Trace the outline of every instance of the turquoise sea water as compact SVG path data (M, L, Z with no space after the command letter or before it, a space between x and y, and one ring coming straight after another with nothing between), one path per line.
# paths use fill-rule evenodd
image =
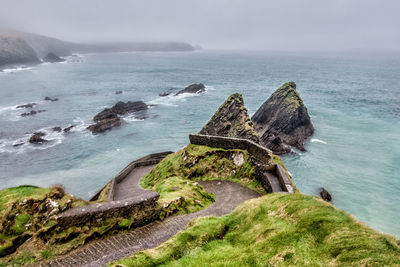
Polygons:
M242 52L199 51L174 53L126 53L92 54L69 58L67 63L38 65L29 69L0 72L0 188L24 184L44 186L63 184L69 192L81 197L88 198L98 190L132 160L152 152L178 149L188 144L188 134L198 132L216 110L231 93L238 92L243 94L246 106L251 114L284 82L295 81L312 118L316 131L305 147L308 151L300 154L284 156L284 161L300 191L307 194L317 194L319 187L324 186L333 196L333 201L336 206L351 213L359 220L378 230L400 236L400 55L326 55ZM141 100L154 105L147 113L149 118L142 121L132 116L125 117L122 126L106 133L95 136L85 130L94 115L105 107L111 106L120 100L127 101ZM205 94L162 97L157 95L171 88L182 89L188 84L203 82L208 88ZM39 146L27 144L16 148L11 145L28 139L32 132L40 130L50 132L51 143ZM40 104L35 109L44 109L48 111L30 117L19 117L25 110L17 110L14 106L32 102ZM68 134L51 133L51 128L57 126L65 127L73 124L77 126ZM44 96L57 97L59 101L50 103L43 101ZM122 90L124 94L116 95L116 90Z

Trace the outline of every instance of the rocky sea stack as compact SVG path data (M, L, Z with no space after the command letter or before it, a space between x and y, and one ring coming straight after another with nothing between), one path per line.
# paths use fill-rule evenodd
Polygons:
M248 139L257 143L260 143L260 140L253 126L253 122L252 122L244 105L243 98L241 94L236 93L231 95L219 108L210 120L202 129L199 134L220 136L229 137L243 138Z
M251 120L255 123L255 128L265 146L270 149L276 154L282 154L290 152L292 147L305 152L304 144L305 140L315 132L307 110L296 88L296 84L293 82L288 82L283 85L272 94L262 105L253 116Z
M43 58L43 61L46 62L52 63L63 62L66 60L62 58L61 58L54 54L55 53L49 52L51 53L48 53L46 57Z

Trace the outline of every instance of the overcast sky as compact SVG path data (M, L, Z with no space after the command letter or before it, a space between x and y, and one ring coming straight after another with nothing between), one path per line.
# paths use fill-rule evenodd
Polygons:
M168 40L184 41L213 49L245 49L293 51L300 50L360 50L373 51L400 50L400 0L277 0L273 1L261 0L133 0L0 0L0 27L17 29L55 37L76 42Z

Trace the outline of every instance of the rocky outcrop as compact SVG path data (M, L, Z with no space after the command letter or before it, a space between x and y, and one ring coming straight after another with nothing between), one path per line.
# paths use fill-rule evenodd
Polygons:
M30 143L37 144L41 144L47 142L49 141L42 138L42 136L43 138L46 134L42 132L36 132L30 137L29 142Z
M34 103L27 103L29 104L25 104L16 106L17 109L26 108L34 108L32 107L38 104Z
M325 188L321 188L320 191L320 195L322 199L326 201L331 202L332 198L330 194Z
M256 130L262 141L265 146L270 149L276 154L283 154L291 151L290 146L305 152L304 143L307 138L313 134L314 128L307 110L296 88L296 84L293 82L288 82L283 85L272 94L262 105L252 117Z
M0 67L3 66L15 64L35 64L40 62L38 58L36 53L31 46L29 46L27 42L21 38L14 36L6 36L2 35L4 36L0 36Z
M52 98L47 96L43 99L46 101L49 101L54 102L60 100L57 98Z
M43 58L43 61L46 62L51 63L64 62L65 60L66 59L61 58L54 54L55 53L49 52L51 53L48 53L46 57Z
M244 138L255 142L260 144L260 140L253 126L253 122L251 120L245 107L242 95L236 93L231 95L219 108L210 120L202 129L198 134L209 135L213 135L218 136L229 137Z
M197 94L205 92L205 88L204 84L200 83L198 84L192 84L188 86L184 89L176 93L175 95L178 95L184 93L188 93Z
M148 109L148 106L142 101L138 101L130 102L132 101L124 102L120 101L111 108L107 108L95 115L93 119L96 123L86 128L94 133L98 133L103 132L117 126L120 126L121 122L120 120L120 116L125 114L132 113Z
M21 116L23 117L35 115L38 113L45 112L48 110L40 110L36 111L34 110L29 111L31 112L22 113Z

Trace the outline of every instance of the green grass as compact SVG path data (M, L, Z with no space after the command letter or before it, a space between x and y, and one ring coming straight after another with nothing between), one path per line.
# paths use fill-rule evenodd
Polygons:
M214 201L214 196L204 190L202 186L197 183L198 181L213 180L219 179L224 180L229 180L243 185L263 194L266 192L259 182L254 179L254 168L250 163L250 157L247 151L239 150L227 150L190 144L185 148L175 153L169 155L141 179L140 183L142 187L157 191L160 195L159 203L164 206L172 204L162 215L174 213L189 213L197 211L206 207ZM233 157L239 155L243 158L243 162L240 166L234 164Z
M198 219L191 223L191 227L173 237L156 248L140 252L111 265L119 264L123 266L224 266L400 266L400 242L393 237L377 232L357 222L348 214L317 198L300 194L282 194L278 193L247 201L230 214L219 218L210 217Z

